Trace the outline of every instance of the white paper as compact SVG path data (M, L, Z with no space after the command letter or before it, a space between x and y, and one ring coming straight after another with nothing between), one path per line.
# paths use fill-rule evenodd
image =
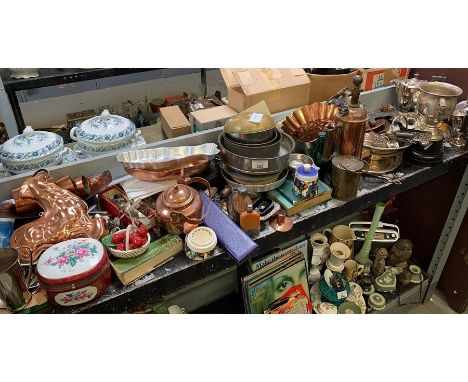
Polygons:
M249 122L256 123L260 123L263 117L263 114L259 113L252 113L251 118L250 116Z
M175 179L168 180L164 180L152 182L143 181L133 178L121 182L121 185L129 198L133 200L140 200L155 194L162 191L168 187L176 184L177 180Z

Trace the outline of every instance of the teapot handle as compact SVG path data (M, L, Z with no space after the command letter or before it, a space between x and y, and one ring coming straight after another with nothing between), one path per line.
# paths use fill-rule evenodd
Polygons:
M199 183L203 185L208 189L210 198L211 198L211 190L209 182L205 179L201 177L184 178L183 175L183 169L182 171L182 178L178 179L177 183L181 183L187 185L189 185L193 183Z

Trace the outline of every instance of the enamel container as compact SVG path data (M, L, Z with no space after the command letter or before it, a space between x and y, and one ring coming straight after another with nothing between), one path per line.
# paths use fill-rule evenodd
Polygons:
M22 134L18 135L10 139L0 146L0 160L3 164L6 170L16 174L60 164L62 160L63 155L67 150L64 146L63 138L54 133L45 131L34 131L31 126L27 126Z
M93 155L97 155L125 148L132 144L140 132L136 130L134 123L129 119L116 115L111 115L108 110L104 110L100 115L84 121L78 126L72 128L70 132L70 137L77 142L75 149Z
M318 170L309 164L305 164L299 166L296 170L295 177L293 183L293 191L296 196L303 198L307 198L315 196L318 194Z
M49 303L61 307L67 307L86 303L100 297L107 289L111 280L111 272L109 262L105 248L99 241L91 238L78 238L56 244L46 250L39 259L37 265L37 274L40 285L47 295Z

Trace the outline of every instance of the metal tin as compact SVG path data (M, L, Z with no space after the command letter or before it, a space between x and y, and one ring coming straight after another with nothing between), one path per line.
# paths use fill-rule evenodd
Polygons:
M37 274L40 285L46 294L49 302L55 306L66 307L87 303L99 297L107 290L111 280L111 272L106 250L99 241L91 238L78 238L56 244L47 249L40 257L37 266Z
M367 163L362 160L350 155L339 155L332 158L332 179L333 197L339 200L346 201L356 198L360 175Z
M248 157L235 154L229 151L225 146L222 134L219 136L218 141L221 151L221 158L225 164L239 172L247 174L257 174L266 175L281 172L288 167L290 155L295 146L293 140L289 135L284 133L282 136L278 156L269 158L253 157Z
M260 185L266 184L274 182L279 178L280 174L278 173L266 175L252 175L244 174L232 169L224 163L223 168L224 172L228 174L232 179L234 181L241 184Z
M274 131L273 130L276 124L272 117L266 114L252 113L246 113L244 112L230 118L224 125L224 131L231 139L241 143L261 143L266 142L272 139ZM256 119L257 116L260 119Z
M309 164L305 164L300 166L296 170L295 177L293 183L293 193L297 196L303 198L307 198L312 196L316 196L318 192L318 170Z
M185 250L188 257L193 259L200 258L204 259L212 254L217 244L217 237L215 233L211 228L205 227L197 227L187 234L185 241L186 246Z
M189 163L202 159L207 159L211 160L219 151L215 143L206 143L201 145L195 146L162 147L151 149L147 149L122 152L117 155L117 160L123 165L125 169L132 168L136 168L148 170L166 171L184 167Z

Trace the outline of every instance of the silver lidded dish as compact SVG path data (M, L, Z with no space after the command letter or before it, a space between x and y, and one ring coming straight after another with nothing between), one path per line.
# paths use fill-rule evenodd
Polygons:
M60 164L64 155L68 150L64 145L63 139L59 135L52 132L42 131L35 131L31 126L27 126L22 134L16 136L3 143L0 147L0 160L7 171L17 174L39 169Z

